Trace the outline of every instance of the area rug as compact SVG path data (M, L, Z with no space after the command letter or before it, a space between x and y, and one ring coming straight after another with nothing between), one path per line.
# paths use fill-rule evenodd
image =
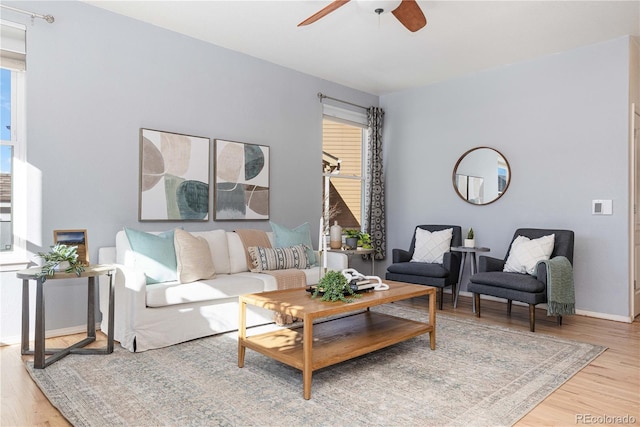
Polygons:
M451 426L511 426L551 393L604 351L604 347L533 333L486 325L437 313L437 349L429 350L428 334L355 359L314 372L310 401L302 398L302 372L247 349L244 368L237 368L237 333L219 335L142 353L131 353L119 347L110 355L70 355L42 370L34 370L31 362L26 363L27 370L50 401L73 425L82 426ZM373 309L407 318L428 321L427 311L390 304Z

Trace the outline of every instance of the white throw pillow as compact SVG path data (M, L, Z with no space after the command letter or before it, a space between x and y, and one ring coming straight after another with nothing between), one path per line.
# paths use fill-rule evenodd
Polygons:
M419 228L416 229L414 252L411 262L442 263L444 253L450 251L453 228L451 228L432 232Z
M176 256L178 280L182 283L190 283L198 280L215 278L215 271L209 245L205 238L194 236L184 230L176 229L174 235L174 240Z
M551 234L537 239L530 239L524 236L518 236L512 243L509 255L502 271L510 272L534 274L536 265L540 261L549 259L554 247L555 234Z

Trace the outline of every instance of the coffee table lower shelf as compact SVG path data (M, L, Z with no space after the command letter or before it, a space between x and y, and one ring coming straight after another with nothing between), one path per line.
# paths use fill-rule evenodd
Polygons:
M249 348L288 365L303 371L303 376L310 378L313 371L357 357L426 333L434 332L433 325L367 310L363 312L314 324L312 330L305 330L308 326L274 331L243 338L239 342L239 367L244 365L244 348ZM313 338L311 346L307 349L311 360L309 366L305 368L304 334ZM432 339L430 347L435 350L435 339Z

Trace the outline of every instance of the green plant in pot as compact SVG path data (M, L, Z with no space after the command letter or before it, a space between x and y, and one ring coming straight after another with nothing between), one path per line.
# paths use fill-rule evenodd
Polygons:
M467 235L467 237L464 242L464 246L467 247L474 247L475 245L475 238L473 228L469 228Z
M372 248L371 243L371 239L369 233L365 233L358 229L345 229L346 239L346 244L350 249L355 249L359 246L367 249ZM354 242L355 238L355 244L349 244Z
M312 298L315 298L321 294L321 301L342 301L348 303L352 302L354 298L360 297L361 295L355 293L348 284L347 280L341 272L335 271L327 271L325 275L320 280L312 294ZM345 295L345 291L350 297L349 299Z
M41 269L41 272L36 274L36 277L41 278L44 283L47 277L52 277L56 272L63 271L66 273L74 273L79 277L85 269L84 264L78 260L77 247L61 244L57 244L50 247L52 249L48 252L39 252L38 256L44 260L45 262Z

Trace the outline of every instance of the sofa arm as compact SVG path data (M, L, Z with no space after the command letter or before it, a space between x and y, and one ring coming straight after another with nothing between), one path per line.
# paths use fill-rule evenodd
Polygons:
M146 308L146 280L144 273L116 263L116 253L115 248L100 248L98 252L98 261L102 264L111 264L117 269L113 279L115 306L114 310L114 339L130 351L134 351L135 327L136 316ZM99 276L99 305L102 316L101 329L104 333L108 333L108 315L109 287L108 276Z
M327 256L327 266L328 270L341 271L345 269L348 268L348 257L346 254L335 252L326 252ZM322 268L322 259L319 255L318 259Z
M460 252L449 251L444 253L443 258L443 267L449 271L449 275L457 280L458 276L459 278L459 273L461 265L461 256Z
M392 262L395 263L408 262L410 261L412 257L411 253L405 250L401 249L392 249Z
M479 259L478 272L502 271L504 267L505 262L504 260L487 256L480 256Z

